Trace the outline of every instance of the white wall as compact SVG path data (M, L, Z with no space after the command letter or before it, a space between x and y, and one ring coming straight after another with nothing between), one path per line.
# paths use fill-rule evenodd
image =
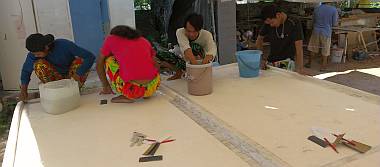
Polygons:
M73 41L74 39L69 9L68 0L34 0L34 5L36 13L35 14L39 33L45 34L49 33L54 35L57 38L61 38L68 39Z
M68 0L31 0L26 1L22 0L0 0L0 21L1 19L0 28L0 68L4 90L18 90L20 83L20 74L23 63L26 57L27 51L25 48L25 40L28 35L37 32L36 27L36 20L37 22L38 32L45 34L46 33L50 33L60 38L73 39L71 21L68 9ZM33 73L32 77L32 81L29 86L30 89L36 89L38 88L36 76ZM36 18L34 15L32 1L35 3Z
M0 18L1 22L0 27L0 68L3 85L5 90L18 90L20 82L20 73L22 65L26 57L27 50L25 48L25 38L30 34L35 32L35 27L32 6L30 1L0 0ZM37 81L35 76L31 83L31 88L37 88Z
M36 27L41 34L50 33L54 35L58 38L74 39L72 29L70 14L67 0L0 0L0 69L4 90L18 90L20 82L20 73L22 65L25 60L27 52L25 48L25 40L28 35L37 32ZM134 0L109 0L109 6L110 22L111 28L116 25L128 25L135 28ZM33 73L32 81L28 87L34 89L38 88L36 78ZM35 11L36 17L34 17L32 1L35 3Z
M134 0L109 0L109 8L110 24L111 28L112 28L117 25L127 25L132 27L135 28L135 19L134 4Z

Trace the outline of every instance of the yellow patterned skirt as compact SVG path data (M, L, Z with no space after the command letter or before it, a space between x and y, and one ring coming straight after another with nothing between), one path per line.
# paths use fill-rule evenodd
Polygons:
M110 79L110 83L111 87L115 93L122 95L128 98L129 99L135 99L152 96L156 91L158 88L160 84L160 77L159 73L153 80L146 84L140 84L132 81L126 82L124 82L119 74L119 65L115 58L112 56L106 59L106 73L109 79Z

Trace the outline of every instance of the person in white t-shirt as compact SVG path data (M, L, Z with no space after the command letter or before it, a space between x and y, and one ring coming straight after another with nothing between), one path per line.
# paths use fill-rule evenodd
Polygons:
M193 13L195 14L191 14L186 18L184 27L177 30L176 32L177 40L179 44L181 50L184 56L184 58L192 64L198 64L198 60L202 60L202 64L206 64L212 62L217 53L216 45L210 32L203 29L203 19L201 15Z
M189 15L185 20L183 28L177 29L176 33L179 49L175 48L169 51L164 51L157 49L157 57L163 67L168 67L170 70L175 71L175 75L171 76L168 80L180 79L184 73L186 69L186 62L193 64L205 64L209 63L213 61L216 55L217 51L216 45L210 32L203 29L203 19L201 15L193 13Z
M179 28L176 32L177 39L180 49L182 55L185 60L191 64L206 64L212 62L217 54L217 50L216 45L210 32L203 29L203 19L201 15L193 13L188 16L185 20L184 28ZM182 74L183 74L185 69L178 69L175 75L170 78L172 80L181 78Z

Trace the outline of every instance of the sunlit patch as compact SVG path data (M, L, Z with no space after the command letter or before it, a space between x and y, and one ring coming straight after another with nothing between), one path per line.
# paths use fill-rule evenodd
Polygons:
M322 79L322 80L333 76L343 74L347 74L351 72L356 71L372 75L379 77L380 77L380 68L369 68L367 69L363 69L349 70L342 72L333 72L321 74L313 76L315 78Z
M355 111L355 109L351 108L345 108L346 111Z
M267 109L277 110L280 109L275 107L269 106L263 106Z

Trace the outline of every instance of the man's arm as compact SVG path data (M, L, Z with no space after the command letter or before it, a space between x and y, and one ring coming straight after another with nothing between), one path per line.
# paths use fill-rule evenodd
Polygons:
M187 49L184 51L184 58L189 61L190 61L191 64L198 64L198 63L193 53L191 48Z
M303 40L297 40L299 41L295 41L296 54L295 58L296 62L296 72L301 73L302 75L303 69Z
M205 48L206 54L204 59L203 60L202 64L207 64L214 60L214 56L215 57L217 52L217 48L215 42L214 42L212 34L208 32L207 45Z
M258 37L256 41L256 45L255 43L257 49L262 51L263 49L263 41L264 37L260 35L258 35Z
M260 35L259 35L256 41L256 48L259 50L263 51L263 49L264 37ZM261 69L265 70L266 68L267 70L266 62L267 64L267 56L263 54L261 56Z
M263 42L264 44L264 38L269 32L269 30L270 26L266 24L264 24L261 28L258 36L256 42L256 48L259 50L264 51ZM267 55L263 54L261 56L261 69L266 70L268 68L267 65L267 59L268 59Z
M296 28L293 31L293 33L295 33L293 37L296 51L295 56L296 72L303 74L303 41L304 37L303 33L303 29L300 21L297 20L296 24Z

